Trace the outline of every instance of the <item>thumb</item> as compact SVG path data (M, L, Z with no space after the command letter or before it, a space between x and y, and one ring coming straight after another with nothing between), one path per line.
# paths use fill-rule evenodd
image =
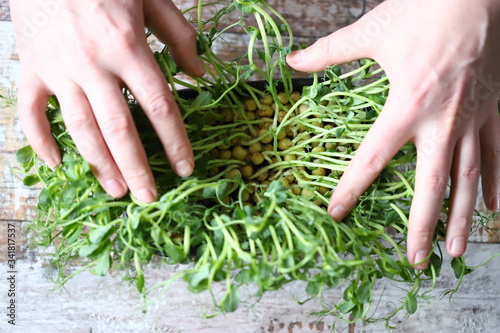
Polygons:
M309 72L316 72L321 71L330 66L369 57L369 49L372 43L370 38L361 30L359 22L343 28L329 35L318 40L312 45L305 49L292 52L287 57L287 63L293 68L300 71Z

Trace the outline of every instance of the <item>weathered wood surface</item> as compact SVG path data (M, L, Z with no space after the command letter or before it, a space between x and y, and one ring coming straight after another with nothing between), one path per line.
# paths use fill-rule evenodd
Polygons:
M251 298L244 302L236 312L209 319L202 318L209 314L210 296L206 294L189 294L183 281L174 282L166 294L148 306L146 314L142 312L142 304L133 287L121 280L121 274L116 273L103 279L85 272L66 283L65 290L50 292L54 285L49 279L55 271L48 266L39 252L27 251L18 265L17 284L18 291L17 304L18 316L16 330L7 325L3 315L0 321L0 332L27 332L31 333L46 332L56 333L77 332L121 333L152 332L185 333L199 332L212 333L230 332L253 333L314 333L331 331L332 318L320 319L309 314L323 308L315 300L299 306L294 300L304 298L304 283L296 283L279 291L266 294L257 304ZM500 324L498 281L498 273L494 274L495 266L491 264L481 268L465 278L460 292L455 295L449 303L447 298L439 300L441 292L454 286L455 281L447 259L443 273L429 302L419 301L419 311L407 319L400 316L393 319L397 324L396 332L424 333L438 331L444 333L495 333ZM480 263L488 258L492 250L500 251L500 244L472 244L467 257L472 264ZM386 287L379 304L378 313L388 313L391 308L387 303L395 301L403 296L401 291L388 285L378 287L375 300ZM146 274L151 284L173 276L182 266L158 267L153 265L147 268ZM355 324L349 325L339 321L334 332L386 332L384 326ZM325 293L325 302L337 301L342 297L340 289L336 288ZM243 288L243 297L251 288ZM0 272L5 272L5 265L0 265ZM5 287L3 281L0 285L3 294Z
M0 111L0 282L0 292L3 296L0 307L5 309L6 292L7 224L14 224L17 229L17 299L18 309L17 330L6 324L5 311L0 311L0 332L197 332L328 332L332 321L327 319L315 326L315 318L307 315L321 306L314 302L300 306L294 303L292 295L303 296L299 291L304 289L304 285L296 284L278 292L268 294L253 307L251 300L235 312L213 319L202 319L209 303L208 295L191 295L182 281L174 283L167 294L150 307L147 313L141 312L141 304L133 287L121 281L121 273L114 273L113 277L100 278L84 272L66 284L67 292L49 293L53 285L51 277L54 272L41 250L29 250L27 235L22 226L35 212L37 190L26 188L9 170L15 163L15 153L25 142L13 108ZM443 273L433 294L436 298L427 303L421 303L419 312L407 319L399 318L398 332L497 332L500 324L499 300L500 260L494 260L465 278L464 284L449 306L447 299L438 301L440 292L453 286L454 278L449 266ZM314 1L272 0L272 4L292 23L295 33L303 38L303 43L309 44L317 38L354 21L363 12L381 1ZM15 89L20 70L10 22L0 22L0 88ZM466 256L469 264L478 264L500 251L499 234L480 229L472 235L472 240L491 243L471 243ZM167 276L171 276L182 267L151 266L147 273L150 283L159 282ZM336 332L384 332L383 326L375 327L338 323ZM384 304L401 297L401 293L387 285L386 293L382 296L379 311L388 311ZM245 47L245 37L233 32L227 39L236 49ZM0 21L8 19L7 1L0 0ZM328 292L327 300L338 300L340 291L335 289ZM193 4L192 0L175 2L185 9ZM500 228L500 217L492 227ZM485 210L483 205L478 202L478 208ZM379 286L378 293L385 289ZM246 288L242 293L250 293Z

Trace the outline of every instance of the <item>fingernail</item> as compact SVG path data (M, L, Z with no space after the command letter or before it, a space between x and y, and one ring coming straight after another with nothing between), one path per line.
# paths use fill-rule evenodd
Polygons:
M500 196L498 195L497 195L493 197L491 201L491 209L492 211L496 211L500 210Z
M146 189L142 189L136 192L136 198L140 201L147 203L151 203L155 201L156 199L156 197L150 190Z
M425 250L421 250L416 253L413 264L417 264L415 265L420 266L424 265L421 263L427 258L428 254L429 253Z
M304 54L303 50L298 50L290 53L286 58L287 63L292 63L290 64L296 63L300 63L302 60L304 56Z
M44 160L47 165L48 166L52 169L53 169L60 163L56 163L58 162L53 158L49 156L50 157L46 157Z
M332 208L329 212L329 214L334 220L339 221L343 219L347 213L348 212L346 208L340 205Z
M196 68L197 75L199 76L203 76L206 72L204 65L201 59L198 58L195 64Z
M462 237L457 237L452 241L451 250L452 254L454 255L461 256L465 251L465 245L466 243L464 238Z
M116 198L123 196L125 189L121 183L114 179L113 179L106 181L105 186L106 191L112 196Z
M181 177L187 177L191 175L193 171L193 163L188 160L182 160L176 164L176 170L177 174Z

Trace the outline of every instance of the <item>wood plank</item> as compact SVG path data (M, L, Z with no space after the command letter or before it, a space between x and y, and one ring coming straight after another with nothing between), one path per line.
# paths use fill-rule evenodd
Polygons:
M240 292L245 300L237 311L211 319L204 319L203 314L209 314L210 296L205 294L191 294L183 281L174 282L168 291L154 303L150 303L147 312L142 312L142 303L133 287L122 281L123 275L115 272L109 277L104 278L85 273L78 275L67 283L65 290L52 292L54 271L39 252L27 251L24 259L17 261L17 314L16 331L7 324L5 318L0 321L0 332L44 332L48 329L52 332L154 332L188 333L200 331L205 333L238 332L306 333L329 332L333 321L330 316L315 324L316 317L310 317L309 314L322 308L316 300L299 306L293 299L303 297L304 283L297 282L279 291L267 293L258 303L248 297L254 288L244 286ZM402 316L396 316L397 327L394 332L424 333L435 331L446 333L495 332L500 325L498 281L500 277L500 260L495 260L465 277L462 287L449 303L447 298L440 299L440 293L454 286L455 281L447 257L443 272L429 301L420 301L418 312L406 319ZM391 308L385 305L403 296L401 291L387 284L378 286L374 296L376 300L380 299L378 314L388 313ZM492 254L500 251L500 244L471 244L471 251L466 255L471 264L481 263ZM150 265L146 271L147 280L152 284L174 275L183 266L172 266ZM384 325L363 325L358 323L351 325L339 322L334 332L386 332ZM335 288L326 292L324 300L328 302L337 301L342 297L340 288ZM0 282L0 291L6 291L6 279L2 278ZM5 265L1 268L5 273Z

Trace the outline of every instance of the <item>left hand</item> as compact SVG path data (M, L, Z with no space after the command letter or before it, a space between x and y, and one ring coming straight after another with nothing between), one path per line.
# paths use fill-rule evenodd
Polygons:
M450 176L451 180L450 202L446 240L446 251L455 258L463 255L466 249L477 194L478 182L481 174L485 204L490 210L498 210L500 205L500 119L497 106L500 88L500 2L493 0L468 1L464 0L431 0L411 1L387 0L355 23L319 40L309 48L289 54L287 61L294 69L311 72L322 70L326 67L363 58L373 58L383 67L391 83L391 90L386 105L364 140L331 197L328 213L337 221L341 221L355 204L361 195L400 148L410 140L416 145L418 157L415 190L410 212L407 245L409 262L417 269L426 269L434 232Z

